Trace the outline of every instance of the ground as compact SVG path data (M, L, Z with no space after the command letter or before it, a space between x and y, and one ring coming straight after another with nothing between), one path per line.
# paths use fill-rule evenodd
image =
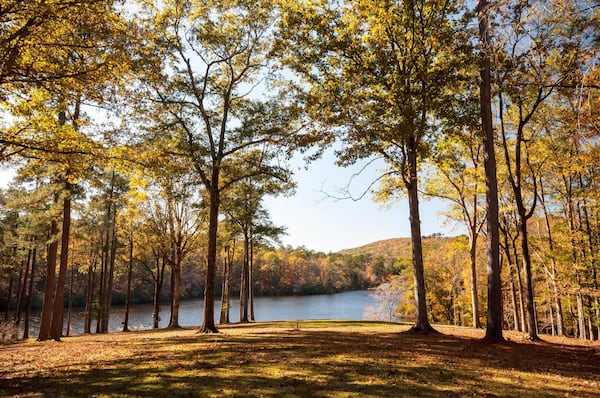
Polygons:
M111 396L166 397L180 396L219 397L565 397L600 397L600 344L548 337L543 342L530 342L520 334L506 333L508 342L500 344L484 344L482 330L435 325L439 333L424 335L406 333L410 325L369 322L294 321L223 326L220 334L199 334L196 329L164 330L69 337L60 342L40 342L30 341L0 346L0 396L43 397Z

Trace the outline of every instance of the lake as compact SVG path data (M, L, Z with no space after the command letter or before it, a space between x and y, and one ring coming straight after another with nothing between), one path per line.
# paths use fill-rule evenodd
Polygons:
M369 307L376 307L377 303L370 296L368 291L352 291L333 294L304 296L283 296L255 297L255 321L307 320L312 319L341 320L363 320L368 318L369 312ZM201 326L203 319L203 299L181 300L179 314L180 326ZM151 329L153 304L136 304L131 306L129 318L129 325L131 330ZM124 306L112 306L109 322L109 332L121 331L124 318ZM71 311L71 334L83 334L83 326L84 314L83 309L78 308ZM170 314L169 304L165 303L161 307L159 327L164 327L168 325ZM239 320L239 300L232 300L232 307L230 311L230 319L233 323ZM36 337L39 321L39 314L32 314L31 321L31 335ZM215 304L215 322L219 320L221 303L218 299ZM95 331L95 321L92 321L92 331ZM65 310L65 324L67 315Z

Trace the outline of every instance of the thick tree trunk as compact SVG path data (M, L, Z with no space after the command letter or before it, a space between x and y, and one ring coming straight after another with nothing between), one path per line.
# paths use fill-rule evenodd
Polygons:
M61 243L61 248L59 272L54 303L51 331L51 337L55 340L59 341L63 333L64 300L66 280L68 268L69 244L70 237L71 215L71 194L72 188L68 181L65 186L65 197L63 200L63 217Z
M490 341L503 341L502 322L503 318L501 270L499 252L499 221L498 196L494 139L491 105L491 74L490 55L489 22L488 18L490 10L488 0L479 0L477 7L478 13L480 60L480 106L483 132L484 158L484 164L486 179L487 229L487 245L488 303L487 322L485 340Z
M410 217L413 268L416 317L416 322L410 331L419 332L429 332L434 330L429 323L426 302L426 291L424 273L423 255L418 195L417 174L417 155L416 148L410 148L408 152L409 174L409 181L407 185Z
M215 172L212 180L214 185L209 189L209 197L210 201L209 216L208 244L207 261L207 266L204 297L203 323L200 329L200 333L217 333L218 329L216 328L214 318L215 296L216 263L217 251L218 220L220 199L220 193L218 185L218 174Z
M46 278L40 326L38 341L42 341L50 339L50 335L52 322L54 291L56 278L56 268L58 248L58 244L57 235L59 231L58 228L58 222L54 219L51 223L50 234L51 241L48 247L47 263L46 270Z

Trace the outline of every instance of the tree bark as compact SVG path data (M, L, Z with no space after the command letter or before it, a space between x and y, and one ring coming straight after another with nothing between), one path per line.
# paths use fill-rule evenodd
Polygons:
M221 303L220 319L219 324L227 324L231 322L229 317L230 311L230 274L231 262L233 255L230 255L230 251L232 252L235 250L226 245L225 251L223 273Z
M240 323L248 323L249 321L248 315L249 293L249 249L250 249L248 232L246 227L244 230L244 256L242 266L241 278L240 299Z
M23 338L25 339L29 338L29 326L31 306L31 297L33 293L34 279L35 272L36 268L36 260L37 250L34 246L32 250L33 251L32 255L31 266L31 276L29 280L29 285L27 297L25 305L25 310L24 331Z
M423 255L418 195L417 174L417 153L416 144L414 138L408 151L409 180L407 184L410 217L413 269L416 318L416 323L410 330L414 332L429 332L434 331L429 322L428 317L426 301L426 291L424 274Z
M175 254L175 258L172 265L173 278L172 279L173 286L172 287L172 304L171 321L168 327L176 328L180 328L179 319L180 296L181 294L181 257L178 249L177 248L174 250Z
M10 306L12 298L13 282L14 270L11 270L10 273L9 280L9 284L7 294L6 305L4 317L5 321L9 320L10 312Z
M95 277L97 256L95 252L93 252L91 260L88 267L88 274L87 287L86 298L84 322L84 333L91 333L92 312L93 308L93 301L95 285Z
M68 298L67 321L66 332L66 336L70 336L71 325L72 303L73 299L74 279L75 271L72 265L71 268L71 274L69 292Z
M502 322L503 315L502 300L502 290L501 271L499 255L499 222L498 195L492 114L491 107L491 71L490 58L489 19L490 8L487 0L479 0L477 7L478 15L480 58L480 105L483 134L484 156L484 164L486 179L487 229L487 238L488 308L485 341L503 341Z
M54 303L51 331L51 336L54 340L59 341L63 333L63 324L65 287L68 268L69 245L71 220L71 201L72 187L68 180L65 184L65 188L64 192L66 196L63 200L63 215L59 272Z
M250 321L255 322L254 305L254 296L253 279L254 257L254 246L255 248L253 234L251 231L250 236L251 236L250 241L250 247L249 270L249 281L248 283L249 293Z
M208 245L207 260L207 267L205 285L204 300L203 323L200 329L200 333L217 333L218 331L215 325L214 317L215 295L216 262L217 248L218 221L220 198L220 193L218 185L219 181L218 176L218 170L214 170L213 175L212 184L209 190L210 209L209 216Z
M477 232L473 229L476 229L476 225L472 230L470 238L470 273L471 295L473 323L473 328L481 328L481 323L479 317L478 288L477 283L476 254L477 246Z
M37 340L42 341L50 339L50 334L52 322L54 291L54 287L56 279L56 270L58 246L57 234L59 233L57 220L52 220L50 230L50 237L51 241L48 247L47 263L46 270L46 278L40 326L39 334Z
M562 305L557 278L556 260L554 252L555 248L554 241L545 199L544 187L542 178L540 178L540 201L544 214L546 230L548 237L548 244L551 254L551 268L549 272L550 279L553 295L553 301L555 306L556 322L556 332L558 336L563 336L564 332L564 326Z
M129 332L129 315L130 311L131 291L132 280L133 260L133 253L134 243L133 238L129 237L129 259L128 264L127 287L126 294L125 311L123 325L123 332Z

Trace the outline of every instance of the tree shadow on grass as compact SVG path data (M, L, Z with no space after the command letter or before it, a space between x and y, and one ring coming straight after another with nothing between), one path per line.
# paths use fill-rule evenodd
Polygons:
M360 333L339 331L299 330L280 331L249 329L247 334L230 335L154 338L130 341L134 354L123 360L105 358L94 363L74 361L64 366L58 365L44 371L12 378L6 373L0 381L0 395L83 396L128 396L151 397L193 396L296 397L388 397L411 396L429 397L496 396L540 397L575 396L594 396L598 387L584 384L600 374L599 350L587 347L568 347L539 343L508 343L490 345L478 340L438 334L424 336L401 333ZM559 383L566 377L580 382L577 386Z

